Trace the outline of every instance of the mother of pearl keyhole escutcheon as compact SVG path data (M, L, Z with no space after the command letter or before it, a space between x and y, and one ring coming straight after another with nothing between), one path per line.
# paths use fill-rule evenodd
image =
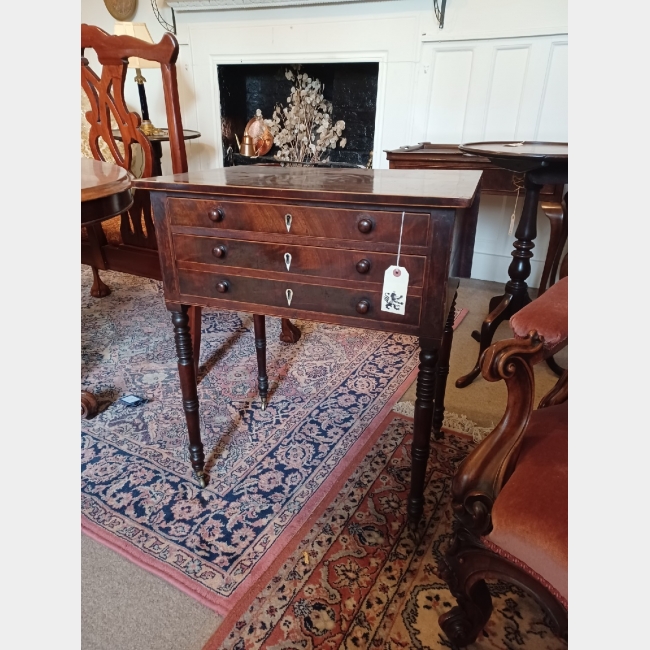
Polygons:
M292 299L293 295L293 291L290 289L286 289L286 295L288 306L292 305L291 304Z
M288 232L290 232L290 230L292 222L292 215L290 214L285 214L285 223L287 231Z
M290 270L291 260L292 262L292 257L290 253L285 253L284 255L284 259L286 267L288 271Z

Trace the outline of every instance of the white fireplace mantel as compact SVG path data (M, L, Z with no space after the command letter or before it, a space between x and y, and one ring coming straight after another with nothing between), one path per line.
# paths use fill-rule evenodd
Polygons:
M277 7L300 6L351 3L368 2L368 0L167 0L167 4L176 11L200 11L244 9L253 9ZM385 0L370 0L376 2Z

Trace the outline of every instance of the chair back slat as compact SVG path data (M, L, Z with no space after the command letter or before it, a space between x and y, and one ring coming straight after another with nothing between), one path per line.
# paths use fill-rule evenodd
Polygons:
M158 44L150 44L130 36L122 35L110 35L96 26L81 24L81 84L90 104L90 110L84 113L89 124L89 149L97 160L105 160L100 147L101 140L105 143L115 162L130 171L133 160L133 146L139 144L142 149L144 161L142 177L151 177L154 172L154 150L150 141L140 130L141 117L137 112L129 111L124 96L124 90L129 58L133 56L160 63L170 146L172 169L174 174L187 172L187 159L182 124L175 66L179 51L178 42L172 34L166 33ZM134 195L134 204L128 213L123 213L120 231L123 243L148 248L157 248L149 200L137 189ZM88 59L84 55L87 48L94 51L102 68L99 75L91 69ZM119 129L121 144L117 141L112 132Z

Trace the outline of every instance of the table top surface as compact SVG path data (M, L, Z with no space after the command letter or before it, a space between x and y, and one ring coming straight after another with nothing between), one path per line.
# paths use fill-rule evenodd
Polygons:
M482 172L478 170L393 170L337 169L250 166L236 166L217 169L136 180L133 185L142 189L176 192L211 193L235 196L382 204L415 205L430 207L466 207L471 204Z
M459 149L464 152L488 157L511 158L552 159L568 159L568 143L546 142L518 141L494 141L492 142L482 142L466 143L459 146Z
M157 141L161 142L169 140L169 129L156 129L157 133L150 135L145 135L147 139L153 142ZM199 138L202 134L197 131L183 129L183 140L189 140ZM113 129L112 134L115 139L121 141L121 132L117 129Z
M82 157L81 160L81 202L102 198L127 190L131 187L132 181L132 175L124 169L116 164L99 161Z
M388 159L407 154L412 154L423 157L440 155L445 157L452 156L457 156L461 158L474 158L474 155L464 152L459 149L459 145L455 144L439 144L426 142L422 142L415 145L411 145L403 146L398 149L384 150Z

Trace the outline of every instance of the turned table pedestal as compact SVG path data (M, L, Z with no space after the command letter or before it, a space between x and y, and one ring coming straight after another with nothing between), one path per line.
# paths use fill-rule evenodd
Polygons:
M483 351L489 347L495 332L500 323L508 319L531 301L526 281L531 273L531 259L533 255L534 241L537 235L537 211L542 188L546 185L563 185L568 182L568 144L543 142L485 142L464 144L459 147L461 151L485 157L498 166L511 171L523 173L526 192L520 220L515 235L513 258L508 270L510 280L506 283L504 293L491 299L489 306L489 313L483 322L480 332L474 331L471 336L479 342L479 350L475 366L469 373L456 381L456 387L465 388L480 374L480 361Z

